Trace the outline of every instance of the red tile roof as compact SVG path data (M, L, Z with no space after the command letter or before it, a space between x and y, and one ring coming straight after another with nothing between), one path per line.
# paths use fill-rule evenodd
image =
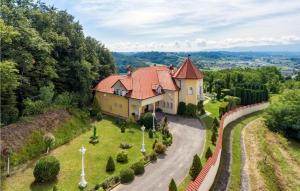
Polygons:
M146 99L158 95L152 87L159 85L165 90L174 90L172 91L178 90L178 88L173 80L168 68L164 66L152 66L150 67L140 68L133 72L129 75L113 75L106 78L99 83L95 88L96 91L104 92L109 93L113 93L113 89L112 86L119 80L129 92L127 95L128 97L136 99Z
M200 79L204 77L203 71L202 73L194 64L193 64L191 59L189 58L187 58L180 67L174 74L173 77L179 79Z

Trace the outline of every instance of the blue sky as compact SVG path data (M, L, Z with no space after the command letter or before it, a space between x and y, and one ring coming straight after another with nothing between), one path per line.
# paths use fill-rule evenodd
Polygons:
M197 51L210 49L214 50L223 48L242 47L265 45L275 45L300 44L300 0L192 0L93 0L43 0L46 4L53 5L59 9L66 10L76 18L80 22L83 27L85 34L93 37L104 43L107 47L114 51L148 51L152 50L163 51Z

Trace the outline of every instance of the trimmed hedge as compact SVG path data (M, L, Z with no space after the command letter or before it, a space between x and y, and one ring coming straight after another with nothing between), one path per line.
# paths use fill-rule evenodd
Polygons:
M132 169L128 168L129 169L122 170L120 173L120 179L121 183L128 183L134 180L134 171Z
M33 173L36 182L49 182L55 180L60 170L60 164L58 160L53 156L45 156L38 160L38 161L35 166Z

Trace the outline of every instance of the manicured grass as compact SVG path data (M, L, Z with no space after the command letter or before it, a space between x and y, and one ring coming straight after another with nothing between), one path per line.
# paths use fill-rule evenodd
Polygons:
M204 105L205 110L212 114L212 116L217 117L219 116L219 109L221 102L216 100L214 101L210 100L212 101L210 101Z
M78 184L80 179L81 167L81 157L79 150L82 145L86 147L87 150L85 156L85 167L86 179L88 183L87 191L94 187L96 183L100 183L109 176L119 174L120 170L126 168L130 167L132 163L137 162L144 157L140 151L142 134L139 125L133 124L125 133L121 133L119 128L109 118L105 118L100 122L96 122L97 129L97 133L99 137L99 143L95 145L89 144L89 138L92 134L92 130L81 135L70 142L52 151L50 154L56 157L60 162L61 169L59 175L57 183L59 190L78 190ZM53 185L56 183L37 185L33 183L34 179L32 174L34 165L34 161L27 169L23 170L8 178L3 183L3 190L14 191L24 190L43 191L52 191ZM119 145L123 142L128 142L134 146L130 149L128 151L129 162L125 164L116 163L116 155L120 150ZM106 173L105 170L106 163L109 156L112 156L115 161L116 169L114 173ZM145 133L145 137L146 151L149 152L152 150L152 144L155 139L149 139L147 133Z
M232 155L231 168L230 183L229 190L240 190L241 184L241 175L242 169L241 164L242 166L241 147L240 141L241 137L241 132L242 128L250 122L257 118L261 115L261 112L257 112L241 118L237 120L230 124L225 128L232 126L233 128L232 147Z

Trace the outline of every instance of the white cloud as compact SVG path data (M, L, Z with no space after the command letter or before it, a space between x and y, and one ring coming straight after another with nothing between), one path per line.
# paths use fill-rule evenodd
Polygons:
M196 39L193 41L179 41L163 43L157 43L153 42L149 43L137 43L123 42L113 43L109 48L115 51L149 51L153 50L164 51L196 51L213 49L217 49L237 47L245 47L263 45L283 45L296 43L300 43L300 36L280 36L282 37L272 38L268 37L256 38L251 37L245 38L230 38L219 41L200 39Z
M176 50L192 50L218 48L224 48L236 46L247 46L271 44L299 43L300 29L300 0L294 0L197 0L150 0L81 0L73 1L59 0L67 2L66 9L70 10L83 25L86 33L97 38L103 42L113 50L131 51L148 50L163 50L167 51Z

